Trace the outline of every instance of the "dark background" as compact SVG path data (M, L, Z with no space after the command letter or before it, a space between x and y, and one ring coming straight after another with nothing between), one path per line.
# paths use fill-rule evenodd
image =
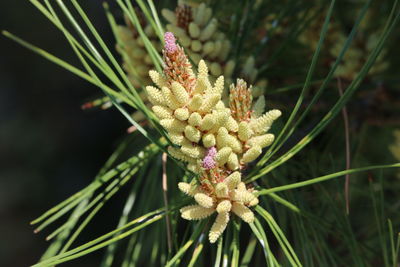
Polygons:
M85 101L101 95L99 90L83 80L2 36L0 40L0 219L0 266L26 266L35 264L48 245L45 239L50 230L35 235L29 222L90 182L116 145L116 140L124 134L129 123L115 110L101 111L83 111L80 107ZM77 66L81 67L62 34L28 1L0 1L0 28L11 32ZM105 39L111 41L112 37L101 4L97 1L84 1L83 6L91 18L95 19L96 24ZM69 266L94 266L100 254L96 253L64 265ZM105 233L105 229L99 229L100 233Z

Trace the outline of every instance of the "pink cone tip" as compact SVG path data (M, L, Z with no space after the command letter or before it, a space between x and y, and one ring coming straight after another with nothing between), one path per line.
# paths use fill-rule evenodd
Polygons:
M215 161L212 157L208 156L207 156L203 159L202 163L202 167L208 170L211 169L212 169L216 166L216 162Z
M204 168L210 170L208 169L212 169L215 168L216 164L216 160L215 162L214 158L217 153L217 151L215 147L212 147L207 150L207 154L204 158L202 162L203 169Z
M167 32L164 34L165 48L166 52L169 54L170 54L174 53L177 49L176 43L176 39L173 33L171 32Z
M210 147L207 151L207 156L209 156L214 157L216 155L217 151L215 147Z

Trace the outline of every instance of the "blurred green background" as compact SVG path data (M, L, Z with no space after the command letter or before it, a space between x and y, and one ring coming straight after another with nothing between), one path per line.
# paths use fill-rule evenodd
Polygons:
M83 111L80 107L84 101L92 99L98 92L93 86L16 44L2 36L0 40L0 210L0 266L27 266L36 263L47 246L46 233L34 234L29 222L91 181L113 149L118 137L122 136L128 126L127 122L115 109L103 112L93 111ZM0 27L17 35L55 54L71 63L76 63L73 53L62 35L27 1L0 1ZM101 5L96 1L88 1L83 5L97 21L106 39L111 41L112 37ZM93 261L100 253L95 253L77 262L68 263L64 266L95 266ZM104 233L109 229L96 229L96 224L92 224L93 235ZM110 216L114 202L111 201L105 213ZM99 218L106 217L100 214Z

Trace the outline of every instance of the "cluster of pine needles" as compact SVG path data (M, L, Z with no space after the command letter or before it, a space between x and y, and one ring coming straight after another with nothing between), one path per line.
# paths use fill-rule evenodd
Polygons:
M99 266L326 266L399 266L400 224L398 193L400 189L399 171L400 163L400 138L387 114L399 114L399 80L394 71L398 49L394 49L400 14L399 1L301 1L252 0L248 1L187 1L119 0L103 3L105 18L109 21L110 29L99 29L94 22L100 18L89 18L80 0L30 0L34 7L54 25L78 58L80 65L75 66L5 30L3 35L99 88L102 96L82 105L86 108L116 108L132 125L121 142L90 184L31 222L38 234L46 230L49 247L33 267L54 266L80 258L101 249L105 255L98 259ZM240 167L242 186L258 198L251 209L255 216L246 223L233 214L222 234L213 245L206 238L215 219L215 214L199 221L186 221L181 216L180 209L193 203L194 199L179 192L178 183L196 181L202 175L171 156L169 146L176 147L176 143L165 129L149 103L145 88L152 83L147 71L165 72L166 64L163 52L165 32L173 32L196 72L199 61L208 65L212 82L220 75L225 75L225 90L239 78L248 83L254 99L263 98L268 109L279 109L283 114L270 130L275 136L273 143L261 151L258 159ZM123 189L125 198L115 229L92 240L83 240L81 233L90 231L91 224L102 224L102 208ZM111 30L115 37L114 43L106 43L101 34Z

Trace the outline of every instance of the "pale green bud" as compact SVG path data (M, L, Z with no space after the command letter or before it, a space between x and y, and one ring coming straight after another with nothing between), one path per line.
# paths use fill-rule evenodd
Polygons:
M162 76L161 74L154 70L150 70L149 73L149 75L151 79L158 87L162 88L162 87L167 85L166 81L165 80Z
M205 56L211 53L212 53L212 52L214 49L214 42L210 41L206 42L203 46L203 50L202 55Z
M215 243L222 234L226 228L227 225L229 221L229 213L227 212L223 213L219 213L215 221L210 230L209 235L209 239L210 243Z
M184 132L187 139L193 142L198 143L201 138L201 132L197 129L194 127L190 125L187 125L185 128Z
M191 37L185 36L184 36L180 38L179 41L179 42L182 46L186 48L190 46L192 41L190 38Z
M191 114L188 120L188 123L193 126L195 127L200 126L202 122L202 118L200 114L196 112L195 112Z
M197 52L201 51L202 47L202 46L201 42L197 40L193 40L191 43L191 47L192 51Z
M200 111L205 112L210 112L215 106L221 98L221 95L219 94L209 94L211 95L206 95L206 98L205 98L203 103L201 107L200 106Z
M180 133L183 132L186 126L186 123L180 121L174 118L175 119L164 119L160 120L160 125L164 127L168 132Z
M184 121L188 119L189 117L189 112L187 108L179 108L174 111L174 116L179 120Z
M203 193L198 193L194 195L194 197L195 201L201 206L206 208L210 208L213 207L214 203L213 204L213 199L207 195Z
M217 183L217 185L215 187L215 192L217 197L220 198L225 198L229 197L229 190L226 184L224 183Z
M240 167L239 160L237 154L233 153L231 153L228 159L227 164L229 169L232 170L236 170Z
M213 76L218 76L222 74L222 70L221 65L217 62L213 62L210 66L210 71Z
M200 124L200 128L202 131L206 131L209 130L213 128L216 122L215 116L214 116L211 114L207 114L203 119L201 125Z
M209 148L215 146L216 142L216 140L214 134L210 133L203 135L202 139L203 143L203 145L207 148Z
M238 130L238 136L240 140L245 141L246 141L251 137L253 133L248 123L244 121L243 121L239 123Z
M218 151L216 156L216 160L220 166L222 166L228 161L229 157L229 156L232 152L232 149L229 147L224 147Z
M228 131L233 132L237 132L239 128L238 124L234 118L230 116L229 116L227 120L225 125Z
M161 13L166 20L170 23L176 25L177 23L176 17L174 12L168 9L162 9Z
M200 29L198 25L196 23L192 22L191 22L188 27L189 33L192 38L197 39L199 37L200 33Z
M272 144L274 140L274 135L272 134L264 134L266 135L262 135L254 137L249 140L248 139L247 145L251 146L258 146L262 148L263 148Z
M224 68L224 76L227 77L227 78L232 76L234 68L235 68L235 62L233 60L229 60L226 64Z
M228 200L224 200L220 202L217 206L216 211L219 213L229 212L231 210L232 206L231 202Z
M235 171L227 177L225 178L224 183L226 183L230 191L231 190L232 190L238 186L241 181L241 173L239 171Z
M165 105L166 103L164 99L163 95L160 90L152 86L146 86L147 95L150 102L154 105Z
M172 91L177 101L182 104L187 104L187 103L189 100L189 95L184 87L178 82L172 82Z
M260 96L255 103L253 107L254 112L253 114L256 118L260 116L264 113L265 107L265 98L264 96Z
M186 155L192 158L199 159L204 157L205 153L205 149L199 146L194 146L194 145L190 143L191 144L183 144L181 148L181 151Z
M163 97L167 106L173 110L177 109L177 108L181 107L181 103L178 102L174 95L168 87L163 87L161 90Z
M180 210L182 218L186 219L187 220L198 220L203 219L211 215L215 210L211 208L205 208L199 205L192 205L181 208Z
M262 151L261 147L258 146L254 146L245 152L242 158L243 163L248 163L256 159L262 152Z
M173 119L172 112L172 110L164 106L160 106L156 105L157 106L153 106L152 109L156 116L160 119Z
M218 23L216 19L211 19L211 20L205 28L201 31L199 39L202 41L206 41L206 40L210 39L215 32L217 28Z
M234 213L247 223L253 223L254 221L254 213L248 208L242 204L234 202L231 209L233 213Z

